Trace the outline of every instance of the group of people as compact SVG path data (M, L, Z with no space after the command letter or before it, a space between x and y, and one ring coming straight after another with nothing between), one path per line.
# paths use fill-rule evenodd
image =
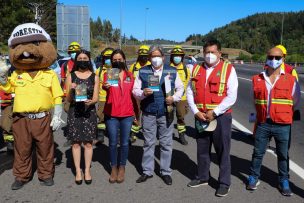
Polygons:
M231 144L232 107L237 99L238 81L236 71L232 64L221 57L221 44L216 40L211 40L206 42L203 48L204 64L196 64L193 57L189 57L189 66L184 65L185 53L181 46L176 46L171 50L170 65L165 64L165 53L160 46L149 46L144 45L139 48L137 61L128 68L126 64L126 57L123 50L108 48L102 52L102 64L94 73L92 66L90 52L82 49L79 44L75 42L71 43L68 49L71 59L62 66L62 85L65 96L65 109L67 113L67 138L72 144L72 153L76 171L75 183L79 185L83 180L87 184L91 184L92 180L90 169L92 158L94 141L103 142L106 134L109 139L109 145L111 172L109 179L110 183L124 183L126 165L128 157L129 142L135 142L141 129L144 139L142 162L142 173L136 182L141 184L154 176L154 159L155 147L158 137L160 145L160 172L162 180L168 185L172 185L172 175L171 163L173 143L173 128L174 109L176 109L177 127L181 144L187 145L185 116L190 108L195 117L195 127L197 131L197 162L198 172L195 179L186 184L190 187L196 187L208 184L210 178L211 150L212 143L218 159L219 169L218 187L215 195L222 197L227 195L230 189L231 181L231 173L230 150ZM288 67L284 60L286 53L281 46L270 49L267 53L267 59L263 72L252 77L253 100L256 110L255 140L250 171L246 188L251 191L257 189L262 161L269 139L274 136L277 148L279 177L279 188L282 194L288 196L292 194L289 184L289 163L288 152L290 140L290 129L293 119L293 113L299 101L300 90L297 80L293 75L294 69ZM80 166L82 144L84 148L85 168L83 172ZM23 185L11 189L20 189ZM206 130L213 124L213 129ZM119 70L116 76L114 69ZM120 146L118 151L118 141Z

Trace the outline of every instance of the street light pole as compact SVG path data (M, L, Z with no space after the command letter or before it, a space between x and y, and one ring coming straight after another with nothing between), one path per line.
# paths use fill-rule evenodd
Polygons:
M283 43L283 37L284 23L284 11L282 14L281 30L281 41L280 41L282 45Z
M122 0L120 0L120 35L119 46L121 50L122 44Z
M146 43L147 28L147 13L149 8L145 8L145 39L144 39Z

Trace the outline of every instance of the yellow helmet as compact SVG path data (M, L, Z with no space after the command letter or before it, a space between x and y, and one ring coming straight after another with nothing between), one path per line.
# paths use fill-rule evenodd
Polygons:
M148 52L150 47L146 45L141 45L138 51L138 55L148 55Z
M109 58L112 54L113 52L113 49L107 49L103 54L104 58L105 56L109 56Z
M185 55L185 53L182 48L182 47L178 45L176 46L171 50L171 54L178 55Z
M284 55L287 55L287 51L285 47L284 46L280 44L281 45L277 45L276 48L278 48L282 51Z
M68 47L68 52L75 52L80 51L81 48L79 43L77 42L71 42L69 46Z

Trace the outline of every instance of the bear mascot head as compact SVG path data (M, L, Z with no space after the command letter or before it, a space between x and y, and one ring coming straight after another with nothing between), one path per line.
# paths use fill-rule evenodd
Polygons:
M36 24L32 23L26 23L18 26L14 29L8 41L9 49L9 54L10 60L13 66L17 69L27 70L34 73L40 69L45 69L52 65L56 59L57 55L56 51L52 43L51 39L49 35L43 28Z

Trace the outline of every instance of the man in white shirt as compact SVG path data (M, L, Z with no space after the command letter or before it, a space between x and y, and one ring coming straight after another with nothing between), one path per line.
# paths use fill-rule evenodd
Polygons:
M220 171L218 180L219 182L219 186L216 191L216 196L226 196L229 192L231 181L230 175L231 175L230 149L231 137L231 125L232 123L231 108L236 101L237 97L238 82L236 72L233 66L229 63L221 60L221 44L216 40L209 40L204 46L204 57L205 61L202 66L196 65L193 69L192 78L187 87L187 98L190 108L195 116L196 128L198 132L197 139L197 149L198 171L197 178L188 183L188 187L197 187L203 185L207 185L209 180L209 173L211 158L211 145L213 143L218 159ZM214 120L216 120L217 124L215 130L210 132L199 130L200 126L204 126Z

